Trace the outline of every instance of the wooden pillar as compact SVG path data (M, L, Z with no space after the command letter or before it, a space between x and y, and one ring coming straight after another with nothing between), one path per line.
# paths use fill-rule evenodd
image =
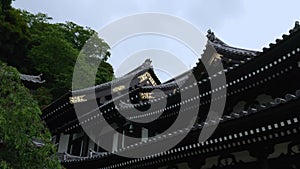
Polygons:
M148 129L146 128L142 128L141 131L141 137L142 135L141 141L144 142L142 141L147 141L148 139L148 134L149 136L148 131Z
M113 136L113 143L112 148L112 152L114 152L118 150L118 145L119 139L118 141L119 137L118 139L119 134L117 133L116 132Z
M59 153L62 153L67 152L68 148L69 140L70 135L65 135L62 133L61 133L59 141L58 150Z

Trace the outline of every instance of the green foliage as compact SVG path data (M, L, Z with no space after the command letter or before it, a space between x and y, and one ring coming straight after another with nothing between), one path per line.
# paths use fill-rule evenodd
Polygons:
M95 31L89 28L85 28L76 24L72 22L68 22L64 23L60 23L56 24L61 30L64 34L64 38L73 45L73 47L77 49L77 50L81 50L83 46L84 46L86 42L95 32Z
M103 40L98 37L95 31L89 28L80 26L72 22L53 24L49 22L52 18L43 13L33 14L26 11L17 10L11 7L11 0L0 0L0 98L0 168L6 169L17 168L27 169L54 168L61 168L54 154L56 151L54 147L50 142L51 136L40 119L41 112L38 105L43 108L51 102L71 89L73 72L73 68L80 53L85 56L83 60L79 60L83 74L83 82L85 76L88 83L91 79L90 70L101 63L95 76L96 85L102 83L112 80L114 72L111 65L106 62L110 56L109 47ZM38 74L43 73L43 77L46 81L30 95L27 89L21 84L18 71L14 68L5 65L1 61L6 62L8 65L16 67L19 71L25 74ZM34 139L42 140L45 145L39 148L31 141ZM90 44L88 48L83 48L86 43ZM89 87L82 85L77 88Z
M110 54L108 50L110 49L108 45L101 39L99 37L97 33L95 33L85 42L85 46L82 48L81 52L85 55L94 58L101 58L103 62L104 61L107 61L108 57L110 57Z
M95 82L98 84L104 83L111 80L113 76L113 68L106 62L110 55L109 51L110 47L99 37L95 31L89 28L80 26L72 22L61 23L53 24L49 22L52 18L43 13L33 14L26 11L20 11L11 8L1 15L3 22L0 23L0 59L15 67L23 73L28 74L36 74L43 73L43 79L47 80L43 85L49 92L46 97L52 97L51 101L56 99L71 89L73 72L73 68L80 52L86 57L87 64L80 61L82 63L81 70L85 72L87 82L84 84L95 84L90 82L93 78L90 77L91 73L88 71L94 68L96 62L104 62L97 73ZM39 105L49 104L51 102L45 103L39 99ZM86 85L81 85L76 88L91 87ZM34 92L34 96L38 93Z
M61 168L59 163L54 154L55 148L53 144L51 144L51 136L40 119L41 112L35 100L31 96L26 88L22 84L20 81L19 74L17 70L0 62L0 77L1 81L0 86L0 97L2 98L0 101L0 141L1 139L0 148L0 167L3 168L37 169L46 168ZM41 140L45 145L41 147L38 147L33 143L33 139Z
M32 91L33 97L36 100L38 100L39 107L42 109L46 108L51 101L52 101L52 97L53 97L49 89L44 87L41 87L39 88L34 91Z
M114 72L112 66L106 62L102 59L97 58L99 57L88 56L86 55L82 52L78 58L76 64L76 69L74 69L74 74L75 72L76 77L72 79L73 84L72 85L72 89L75 90L90 87L95 84L101 84L112 80L114 76L113 75Z
M113 77L114 72L112 66L106 62L101 62L96 75L96 84L100 84L106 81L110 81L113 80L114 75Z
M0 0L0 6L2 10L10 9L11 7L12 0Z
M41 72L46 80L47 86L51 91L51 92L56 98L64 94L67 90L71 88L72 77L73 67L75 63L76 57L78 55L78 51L73 48L70 44L63 39L57 37L55 32L49 32L44 35L39 36L40 44L33 46L31 50L28 53L28 57L35 68L36 72Z
M25 20L24 19L17 10L11 8L3 10L0 14L0 59L6 62L19 68L24 64L25 58L25 53L26 53L29 42L29 34L27 25Z
M85 28L74 23L70 22L55 24L50 24L49 21L51 18L44 14L33 15L23 10L22 15L30 26L31 42L31 47L27 54L30 62L35 72L43 73L45 78L47 87L51 92L55 99L62 95L71 89L73 73L73 68L80 52L87 58L93 59L93 62L83 62L83 60L79 61L81 64L81 71L84 72L82 77L85 84L91 84L92 77L90 70L94 67L96 62L105 62L110 55L109 50L109 46L101 39L100 39L95 31L89 28ZM96 84L104 83L111 80L113 76L113 70L107 62L105 67L99 68L100 71L96 77ZM83 85L79 85L76 89L91 86ZM88 43L87 47L83 46ZM103 76L98 75L103 73Z

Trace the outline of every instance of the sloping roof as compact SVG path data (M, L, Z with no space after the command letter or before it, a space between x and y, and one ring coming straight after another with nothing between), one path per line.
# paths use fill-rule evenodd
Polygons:
M72 91L73 95L74 94L85 92L99 90L104 89L111 86L111 85L116 83L120 81L136 75L140 72L144 70L152 68L151 62L153 62L149 59L146 59L143 64L142 64L133 70L127 73L123 76L115 79L111 81L98 85L82 89Z
M207 37L216 49L218 51L228 52L228 54L237 54L247 56L256 56L260 53L258 51L250 50L239 48L234 47L230 46L229 45L225 43L217 37L215 35L211 30L208 30L208 32Z
M43 113L41 117L43 121L44 119L48 124L50 119L51 123L57 123L54 125L58 125L59 124L54 121L57 117L61 117L66 114L66 112L72 112L72 109L68 109L65 113L60 112L67 107L70 107L69 101L69 97L73 96L71 95L87 94L95 92L99 93L107 90L107 91L111 89L110 87L114 84L125 81L131 77L134 77L148 71L152 73L152 76L158 85L160 85L160 82L153 70L150 59L146 59L145 62L138 67L121 77L109 82L95 86L78 90L72 91L70 91L53 102L47 107L42 111ZM75 113L71 113L69 115L68 113L68 118L72 123L73 118L77 118ZM61 120L63 121L60 123L67 123L66 121ZM50 126L47 127L51 128ZM109 100L108 103L110 103Z
M213 47L215 48L218 53L228 56L237 55L244 56L245 58L249 57L251 58L256 56L261 52L256 51L239 48L234 47L230 46L229 45L225 43L217 37L215 35L211 30L208 30L207 35L208 40L212 43Z
M295 94L286 93L286 95L281 95L285 97L277 98L270 102L266 104L260 104L248 110L242 111L238 113L232 113L228 115L223 116L223 118L220 118L221 124L222 125L229 121L233 122L234 121L236 122L242 119L246 121L241 121L242 123L249 121L249 119L245 120L247 118L252 117L252 119L259 119L263 113L269 115L270 119L275 117L276 114L282 116L285 108L298 108L296 103L299 104L300 92L298 89ZM103 164L105 161L113 161L114 164L112 166L104 167L105 168L113 168L123 163L116 161L119 159L124 160L118 157L112 160L112 157L116 156L112 153L108 153L104 155L94 156L90 158L73 160L73 159L68 160L64 160L62 163L67 166L71 166L81 164L86 166L87 163L99 160L103 160ZM256 52L248 50L234 48L229 46L220 40L216 38L214 44L218 44L222 47L226 48L228 53L233 53L236 55L238 54L244 56L251 56L255 57L264 53L257 52L256 55L252 55ZM133 163L144 162L143 166L144 165L148 165L146 161L150 161L154 158L164 156L167 154L174 154L169 151L167 153L163 153L146 158L138 160L128 163L128 164L133 165L137 165ZM148 144L152 144L159 141L164 141L164 139L170 139L177 136L171 133L173 136L166 135L167 137L161 140L157 139L155 140L153 139L144 143L137 145L140 146L147 146ZM205 122L197 123L192 129L192 134L197 132L195 131L199 131L204 127ZM173 86L175 83L171 81L171 82L154 87L157 88ZM299 22L298 24L298 28L290 30L291 35L299 31ZM214 125L216 121L210 120L207 125ZM207 148L207 146L198 146L197 150L198 149ZM254 126L260 126L256 123L248 123ZM190 144L190 149L196 149L195 146L191 148L194 145ZM174 155L173 157L178 158L182 158L183 156L179 157L176 152L177 157ZM273 113L275 108L278 110L275 114ZM133 145L132 149L137 148L137 146ZM164 158L165 162L170 159ZM258 57L252 60L253 61L260 58ZM192 140L193 137L189 137L190 141ZM126 151L130 151L132 148L125 150ZM158 160L158 164L163 162ZM142 87L145 88L154 88L152 87ZM245 92L243 87L241 91ZM212 149L207 151L216 151ZM264 58L270 59L270 57L266 57ZM219 133L223 132L219 129ZM234 69L229 69L230 72ZM253 62L249 63L247 64L253 64ZM239 75L240 73L238 70L237 72ZM180 146L178 149L180 153ZM240 67L242 69L246 67ZM271 77L270 75L265 77ZM216 145L216 142L212 143ZM256 63L261 63L260 61ZM248 68L252 65L248 66ZM232 77L232 79L236 77ZM254 71L252 72L258 72ZM258 70L262 69L257 69Z
M174 156L176 161L184 156L177 156L181 153L185 153L182 147L188 146L192 150L202 150L208 148L208 144L195 143L192 136L197 135L197 132L203 129L205 127L212 126L216 125L214 119L207 122L197 123L191 128L191 131L185 130L179 131L175 133L174 132L169 134L164 137L156 137L132 146L125 147L122 151L126 152L131 151L137 148L158 144L163 141L177 137L180 133L191 132L191 136L189 138L185 143L171 149L166 152L161 153L136 160L126 164L127 167L137 165L138 162L145 162L143 166L152 165L145 161L151 161L157 157L161 158L170 155ZM238 121L248 121L247 118L258 119L262 116L259 115L270 114L274 114L273 108L280 109L293 109L298 107L289 106L299 102L300 95L299 90L294 94L296 95L287 94L282 98L277 98L270 102L266 105L257 105L257 107L244 111L237 113L233 113L229 115L224 116L218 120L220 120L220 126L226 125L229 122L233 123L235 127ZM104 166L98 166L98 168L106 168L104 167L119 168L109 163L104 163L108 161L117 156L115 154L107 152L102 154L96 154L92 156L88 157L67 158L61 161L65 167L70 168L77 166L82 166L97 165L94 161L101 161ZM127 161L129 161L132 159L127 159L120 157L116 157L118 158L114 158L114 164L121 164ZM224 143L221 141L219 142L214 140L220 140L221 136L209 140L211 145L212 144L216 145ZM221 149L209 149L206 153L210 152L214 152L221 151ZM172 161L172 158L168 158L167 160L163 161L157 161L154 163L162 163L168 161ZM246 136L240 136L240 138L232 138L235 140L242 139ZM282 111L277 111L275 115L280 115ZM225 147L226 151L232 147ZM251 125L256 126L256 123L251 123ZM241 129L241 131L247 131L247 129ZM272 118L279 118L276 116L272 116ZM279 128L284 128L283 126L279 126ZM233 134L229 132L225 134ZM276 140L276 137L271 138ZM253 134L254 137L257 134ZM263 142L260 139L259 142ZM266 129L269 130L274 130L272 129ZM285 100L284 102L280 100Z
M300 31L300 25L299 21L296 21L295 24L294 28L293 28L289 30L289 34L283 34L281 39L277 39L276 38L275 43L271 43L270 42L269 47L264 47L263 49L263 53L266 52L277 45L290 38L299 31Z

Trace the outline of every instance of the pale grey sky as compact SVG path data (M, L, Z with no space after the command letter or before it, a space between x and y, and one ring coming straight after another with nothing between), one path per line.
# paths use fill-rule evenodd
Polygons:
M299 8L300 4L300 0L287 0L283 1L269 0L188 0L184 1L180 0L168 0L163 1L159 0L90 0L45 0L41 1L31 0L17 0L13 2L13 7L24 9L34 13L40 12L45 13L52 17L54 22L72 21L83 26L88 26L96 30L100 29L111 22L125 16L146 12L158 12L173 15L184 19L191 23L204 33L211 28L219 38L230 45L238 47L259 50L266 46L277 38L281 38L282 34L286 33L293 27L296 20L300 20ZM139 37L135 40L131 40L116 48L112 53L111 63L117 68L123 58L137 50L141 50L144 48L168 48L170 52L179 57L188 52L186 48L179 48L177 43L169 43L169 41L164 39L158 39L154 36L147 36L148 41L141 40L137 43ZM186 65L192 67L193 60ZM156 42L161 40L161 44Z

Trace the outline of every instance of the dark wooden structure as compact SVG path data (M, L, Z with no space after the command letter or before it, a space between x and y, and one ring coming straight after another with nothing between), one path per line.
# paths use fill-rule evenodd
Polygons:
M295 26L288 35L284 35L273 44L259 52L232 47L228 45L215 36L213 32L209 31L207 36L211 45L217 50L217 55L208 55L204 52L203 58L212 65L215 59L221 60L224 66L224 70L212 76L208 75L200 61L190 72L195 76L197 81L192 83L188 80L191 75L188 71L177 78L177 84L173 79L161 85L148 61L140 67L117 80L119 85L131 76L135 76L131 83L130 90L120 91L119 97L111 100L110 94L114 91L109 87L113 82L87 89L67 93L43 111L42 119L45 120L58 145L58 150L61 155L62 164L67 168L97 168L102 169L125 168L131 169L140 168L160 168L165 169L188 168L192 169L241 168L283 169L288 168L292 169L300 168L300 142L299 135L300 125L299 121L300 87L300 29L298 21ZM188 132L186 137L172 149L145 157L136 159L125 158L103 150L89 139L84 133L75 113L72 104L89 104L88 92L96 92L98 108L107 122L114 126L115 131L106 131L104 137L112 139L112 151L128 153L137 149L143 149L163 142ZM196 123L189 129L179 128L164 136L159 135L170 126L178 116L179 107L188 105L189 109L185 109L182 113L190 113L196 104L200 105ZM216 119L206 119L211 102L218 102L218 98L211 100L211 94L219 92L227 89L225 109L223 116ZM141 124L125 119L117 112L122 110L129 114L130 119L149 118L162 111L160 118L148 124ZM167 99L167 106L146 114L135 114L133 109L146 110L160 101L162 96ZM87 110L87 114L81 117L80 121L86 121L92 126L102 122L97 118L99 111L92 110ZM212 136L206 141L198 143L199 133L205 128L215 127L216 122L220 122ZM216 88L211 88L209 79L225 73L227 83ZM134 143L114 137L116 131L141 138L140 142ZM189 98L181 101L180 94L191 91L194 87L199 89L199 95L189 94ZM166 94L161 96L150 93L157 88ZM129 100L124 100L125 96L129 96ZM220 94L219 98L226 97Z

